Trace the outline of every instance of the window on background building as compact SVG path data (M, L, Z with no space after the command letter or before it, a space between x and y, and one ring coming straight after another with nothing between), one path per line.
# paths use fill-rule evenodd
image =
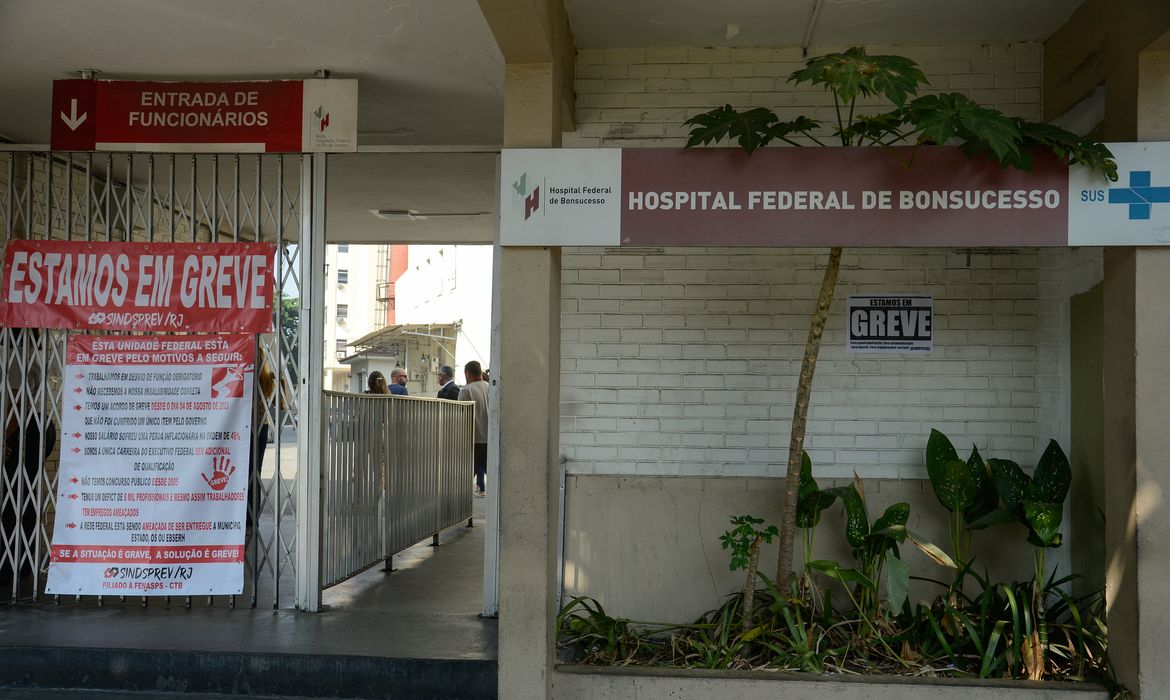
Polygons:
M347 253L349 248L349 244L339 244L338 247L338 253Z
M337 271L337 284L344 284L348 283L348 269L339 268Z
M336 310L336 318L339 320L343 320L348 318L348 304L338 304Z
M336 343L336 355L338 359L343 359L346 355L347 339L340 338L335 341Z

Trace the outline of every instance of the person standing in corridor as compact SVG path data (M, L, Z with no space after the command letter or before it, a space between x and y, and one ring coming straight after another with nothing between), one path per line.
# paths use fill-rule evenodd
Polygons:
M391 382L389 388L389 393L393 395L399 395L404 396L408 395L407 383L408 379L406 370L400 367L396 367L391 370Z
M475 405L474 458L473 462L476 485L475 495L482 498L485 494L485 479L487 463L488 399L488 383L484 380L482 366L477 360L466 363L464 370L466 384L459 392L458 397L459 401L473 401Z
M380 395L389 394L390 390L383 374L378 371L374 371L369 374L367 381L367 394L375 394Z
M460 388L453 380L454 376L454 368L444 365L439 369L439 382L441 387L437 394L437 398L452 400L457 400L459 396Z

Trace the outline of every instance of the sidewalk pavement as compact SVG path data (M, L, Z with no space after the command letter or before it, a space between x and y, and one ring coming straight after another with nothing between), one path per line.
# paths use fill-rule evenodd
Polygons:
M13 606L0 615L0 688L105 688L122 691L288 695L300 697L385 697L392 686L402 692L394 697L495 697L497 640L496 620L481 618L484 533L482 499L475 499L475 527L459 525L442 532L440 547L431 548L428 541L395 556L392 574L376 567L323 592L324 612L313 614L288 609L250 608L241 600L235 608L201 606L198 598L188 610L177 600L166 606L155 600L145 609L138 600L75 603L72 599Z

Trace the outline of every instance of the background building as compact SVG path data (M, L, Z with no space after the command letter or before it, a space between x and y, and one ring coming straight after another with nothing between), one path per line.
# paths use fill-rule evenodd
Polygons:
M491 285L492 252L490 246L368 245L339 244L327 246L325 329L326 387L338 391L364 391L368 373L377 370L388 376L393 366L407 367L411 392L428 395L437 391L437 368L445 364L459 369L472 359L490 367ZM456 371L456 382L462 383L461 371Z
M389 246L337 244L326 246L325 330L325 388L345 391L349 385L350 368L341 361L352 354L351 342L369 333L384 324L389 303L388 292Z

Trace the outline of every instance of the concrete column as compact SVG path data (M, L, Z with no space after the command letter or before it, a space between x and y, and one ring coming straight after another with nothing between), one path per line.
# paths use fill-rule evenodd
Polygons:
M1170 432L1167 428L1167 399L1170 395L1170 314L1166 313L1165 301L1170 295L1170 247L1105 250L1104 310L1104 377L1106 548L1106 584L1110 655L1120 680L1139 698L1162 698L1170 684L1170 645L1165 642L1170 623L1170 499ZM1138 58L1137 132L1141 140L1170 140L1170 120L1166 116L1170 101L1170 53L1153 50ZM1150 47L1167 45L1166 37Z
M559 444L560 256L558 248L500 248L493 280L499 313L494 322L499 351L494 357L493 377L499 409L499 492L500 514L499 545L499 697L504 698L548 698L555 646L557 496ZM556 147L560 145L559 72L552 63L536 64L511 64L506 67L504 130L504 147ZM501 182L500 188L507 193L513 183Z

